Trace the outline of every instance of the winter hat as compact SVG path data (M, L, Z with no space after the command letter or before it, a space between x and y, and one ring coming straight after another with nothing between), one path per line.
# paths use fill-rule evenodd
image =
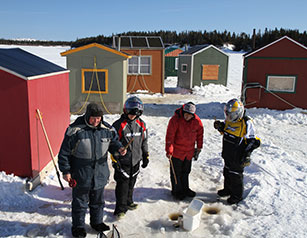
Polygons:
M196 111L196 107L194 103L190 102L189 102L183 105L183 112L190 113L188 114L192 114L194 115Z
M100 105L97 104L93 102L89 104L87 105L89 106L87 106L85 115L88 120L91 116L94 117L103 117L103 111Z

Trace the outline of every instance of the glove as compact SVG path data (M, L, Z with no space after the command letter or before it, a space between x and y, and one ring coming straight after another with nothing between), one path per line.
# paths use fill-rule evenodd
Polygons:
M243 158L241 162L241 167L243 168L249 166L251 162L250 153L249 153L247 154L243 157Z
M148 166L149 160L149 156L148 152L143 154L142 164L142 168L146 168Z
M225 131L224 130L224 126L226 125L222 122L215 120L214 123L214 128L221 132Z
M76 187L77 183L75 179L71 178L69 181L69 186L73 188Z
M115 170L120 171L120 167L119 162L112 162L112 166Z
M201 151L201 149L195 148L194 155L193 156L195 161L197 161L198 158Z

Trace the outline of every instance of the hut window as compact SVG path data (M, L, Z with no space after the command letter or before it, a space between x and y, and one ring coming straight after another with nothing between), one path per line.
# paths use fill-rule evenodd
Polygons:
M151 56L131 56L133 57L128 60L128 74L151 74Z
M218 80L219 72L219 65L202 65L202 80Z
M82 93L108 93L108 70L104 69L82 69Z
M296 76L267 76L267 84L266 89L271 91L282 92L295 92Z
M187 64L182 64L181 67L181 72L183 73L187 73Z

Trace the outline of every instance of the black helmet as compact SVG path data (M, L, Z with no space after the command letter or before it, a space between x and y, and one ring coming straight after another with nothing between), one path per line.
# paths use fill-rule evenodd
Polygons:
M144 108L143 102L137 97L136 96L132 96L127 99L124 105L124 109L123 110L125 114L135 115L137 116L141 116L143 112Z

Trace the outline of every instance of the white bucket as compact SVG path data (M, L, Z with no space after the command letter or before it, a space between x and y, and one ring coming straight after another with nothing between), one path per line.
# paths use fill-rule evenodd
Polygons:
M201 200L197 199L193 199L189 206L183 213L183 227L185 230L192 231L198 228L199 227L201 218L202 210L204 204Z

